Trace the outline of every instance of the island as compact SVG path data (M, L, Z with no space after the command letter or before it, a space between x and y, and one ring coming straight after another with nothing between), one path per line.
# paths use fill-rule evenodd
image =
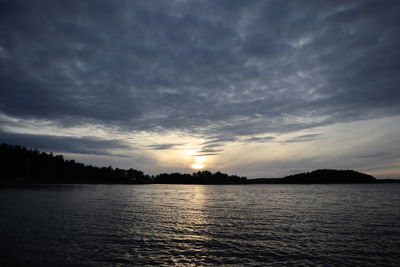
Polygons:
M323 169L319 169L311 172L305 172L288 176L281 178L267 178L255 179L249 182L256 183L283 184L335 184L342 183L340 184L359 183L375 183L380 182L376 178L370 175L352 170L343 170Z

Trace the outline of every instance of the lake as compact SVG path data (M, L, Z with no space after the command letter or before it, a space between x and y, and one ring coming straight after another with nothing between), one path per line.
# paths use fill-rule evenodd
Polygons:
M400 266L400 184L309 185L267 185L51 185L0 189L0 266L142 266L146 265L165 266L214 266L218 265L261 266L315 266L320 265L361 266Z

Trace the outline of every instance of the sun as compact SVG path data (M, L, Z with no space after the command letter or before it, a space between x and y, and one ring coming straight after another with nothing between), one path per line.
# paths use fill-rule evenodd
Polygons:
M205 166L205 157L197 156L198 157L194 157L194 160L192 164L191 163L191 168L193 169L200 170L198 169L203 169Z
M205 165L204 164L200 162L195 162L197 163L193 163L191 166L191 168L196 169L201 169L205 167Z

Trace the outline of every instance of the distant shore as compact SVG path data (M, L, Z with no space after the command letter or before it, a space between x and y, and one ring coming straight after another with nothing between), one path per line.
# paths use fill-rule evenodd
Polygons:
M310 172L300 173L280 178L266 178L250 179L235 175L231 175L220 172L198 171L191 174L183 173L164 173L150 176L139 170L131 169L122 169L110 167L97 167L76 162L73 160L65 160L62 155L54 155L50 153L41 152L16 145L0 144L0 186L35 184L342 184L365 183L400 183L400 180L390 179L379 180L370 175L352 170L343 170L321 169Z
M393 183L400 183L400 179L376 179L375 181L371 182L328 182L330 183L324 182L312 182L314 183L306 182L288 182L283 179L285 178L255 178L253 179L248 179L248 184L346 184L363 183L372 184Z

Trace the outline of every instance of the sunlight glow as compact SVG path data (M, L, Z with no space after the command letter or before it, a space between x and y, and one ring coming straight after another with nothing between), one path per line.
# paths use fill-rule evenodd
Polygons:
M201 169L205 167L206 166L202 163L198 162L199 163L193 163L191 166L191 168L196 169Z
M194 161L191 165L191 168L194 169L203 169L205 166L205 157L199 156L195 157L194 156Z

